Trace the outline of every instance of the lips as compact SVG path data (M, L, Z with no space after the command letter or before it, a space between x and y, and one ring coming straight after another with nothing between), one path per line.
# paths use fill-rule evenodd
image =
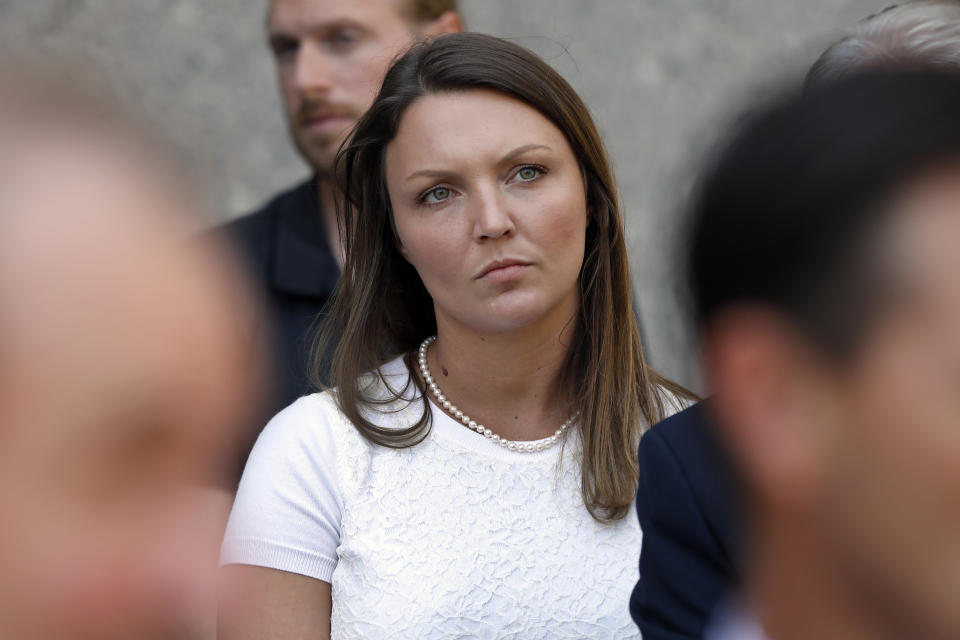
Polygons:
M523 267L530 266L530 263L522 260L514 259L502 259L487 264L474 278L478 280L489 277L502 276L510 276L517 272L522 271Z
M352 119L354 116L353 110L345 106L338 106L329 104L325 105L315 103L311 104L307 103L299 111L297 115L297 119L301 127L309 127L317 125L322 125L329 122Z
M306 128L318 127L322 127L326 125L341 124L350 119L349 115L341 113L317 113L301 118L301 125Z

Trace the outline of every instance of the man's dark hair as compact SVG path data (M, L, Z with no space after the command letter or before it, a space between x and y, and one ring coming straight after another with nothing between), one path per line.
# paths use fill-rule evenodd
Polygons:
M851 352L881 303L885 286L878 237L885 221L891 217L891 202L909 179L948 161L960 161L960 75L942 71L894 70L866 73L781 97L747 117L714 158L695 193L688 229L688 277L697 324L703 329L718 312L740 303L757 303L780 312L825 351L839 358Z

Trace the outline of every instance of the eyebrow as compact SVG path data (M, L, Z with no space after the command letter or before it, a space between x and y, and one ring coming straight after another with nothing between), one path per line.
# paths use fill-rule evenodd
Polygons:
M309 25L302 32L312 35L326 35L334 31L348 29L353 29L363 33L369 33L370 29L368 25L347 17L338 17ZM292 30L278 25L270 25L268 22L267 31L268 40L279 38L299 39L301 36L293 34Z
M499 160L499 164L505 163L511 161L527 152L535 150L543 150L552 151L551 147L541 144L529 144L518 147L505 155ZM427 169L423 169L414 172L405 178L405 181L410 181L419 177L427 177L437 179L447 178L453 175L451 172L443 170Z

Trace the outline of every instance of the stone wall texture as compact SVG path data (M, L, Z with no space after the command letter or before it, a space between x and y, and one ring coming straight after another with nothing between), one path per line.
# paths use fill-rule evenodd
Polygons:
M515 39L543 55L562 72L592 107L614 161L625 209L634 280L651 362L665 373L698 387L694 348L682 315L676 241L678 217L700 158L726 121L773 81L802 72L829 43L860 18L882 9L890 0L478 0L460 0L470 29ZM307 173L288 142L263 32L266 0L0 0L0 45L31 55L58 54L97 70L113 90L161 136L172 141L186 170L196 177L210 205L210 223L244 213L277 190Z

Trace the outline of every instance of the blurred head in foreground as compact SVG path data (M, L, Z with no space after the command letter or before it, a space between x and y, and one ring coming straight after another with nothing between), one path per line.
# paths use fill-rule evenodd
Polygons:
M0 514L0 637L30 640L38 638L178 638L193 610L205 606L227 499L212 489L234 444L231 428L244 415L256 394L249 344L251 314L228 261L216 249L189 242L188 217L195 207L171 173L147 151L147 146L88 92L70 89L61 77L2 69L0 107Z
M930 71L893 71L858 76L823 84L760 109L738 128L706 172L694 202L690 231L689 276L717 421L741 472L749 503L747 605L760 619L771 638L960 638L960 339L960 76Z

